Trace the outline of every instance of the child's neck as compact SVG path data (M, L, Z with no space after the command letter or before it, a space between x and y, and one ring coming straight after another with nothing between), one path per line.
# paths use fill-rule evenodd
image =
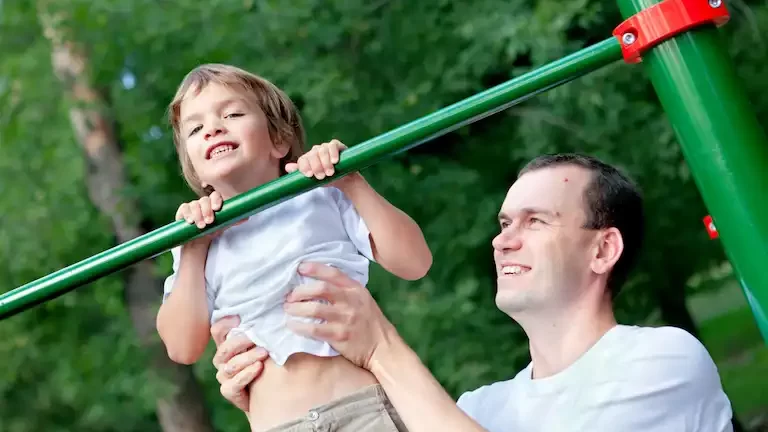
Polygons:
M233 197L249 191L271 181L279 177L279 168L275 167L274 173L266 173L250 172L246 175L224 179L214 185L215 190L219 192L225 201Z

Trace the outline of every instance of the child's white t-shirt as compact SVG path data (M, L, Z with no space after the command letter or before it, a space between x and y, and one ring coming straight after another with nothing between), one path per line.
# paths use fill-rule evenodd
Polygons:
M369 262L373 260L368 228L348 198L336 187L319 187L273 206L250 217L245 223L230 227L214 240L209 248L205 271L205 279L211 324L226 316L235 315L240 317L241 324L229 334L244 333L256 344L265 348L276 363L282 365L291 354L301 352L322 356L339 355L328 343L296 334L285 327L286 319L297 319L286 315L283 308L286 295L295 287L313 281L297 273L298 265L303 262L318 262L338 268L365 287L368 281ZM166 280L164 286L164 299L172 292L180 261L180 246L171 250L173 257L173 273Z
M729 400L723 391L716 367L703 345L689 333L673 327L655 328L619 325L610 330L588 351L568 368L553 376L540 379L531 379L532 367L531 363L513 379L488 385L462 395L456 404L490 432L562 432L569 431L633 432L729 432L733 430L731 425L732 409Z

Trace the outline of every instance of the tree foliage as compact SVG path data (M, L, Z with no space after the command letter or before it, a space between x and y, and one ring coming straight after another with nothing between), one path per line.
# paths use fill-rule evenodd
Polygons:
M183 75L201 62L230 62L266 77L285 89L300 106L311 144L337 137L350 146L606 38L621 19L614 2L597 0L432 2L330 0L239 1L60 0L51 4L65 12L72 38L88 50L90 80L107 97L109 116L115 120L129 186L122 192L137 202L148 230L169 223L179 203L193 196L183 182L165 118L167 105ZM690 290L686 281L724 259L719 244L708 239L700 221L706 211L678 145L642 68L618 63L367 169L364 174L380 192L415 218L422 225L436 260L430 274L418 283L397 280L374 266L370 287L389 316L452 395L512 375L527 362L527 346L521 330L495 307L490 241L497 231L495 216L505 192L525 160L547 151L589 152L624 167L642 187L647 201L648 226L647 247L639 268L617 303L623 322L646 322L661 314L668 323L684 312L675 309ZM5 0L0 5L0 157L0 281L5 291L115 245L109 221L90 201L84 184L89 168L70 125L64 91L52 72L50 50L32 2ZM159 430L154 401L169 388L163 378L148 372L146 355L133 331L122 294L122 280L116 274L1 323L0 431L61 430L97 431ZM768 91L764 79L768 9L764 3L732 2L733 20L722 31L760 120L768 120ZM242 416L219 397L209 357L195 367L219 430L243 424ZM159 278L170 271L168 255L155 260Z

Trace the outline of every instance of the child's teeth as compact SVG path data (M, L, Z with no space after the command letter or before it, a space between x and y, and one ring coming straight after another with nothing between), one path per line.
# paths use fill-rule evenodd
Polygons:
M229 145L225 145L215 149L212 153L212 156L215 156L225 152L230 151L234 149L233 146Z

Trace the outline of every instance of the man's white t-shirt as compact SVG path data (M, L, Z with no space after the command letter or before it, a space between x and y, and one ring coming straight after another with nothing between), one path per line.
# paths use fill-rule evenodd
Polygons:
M511 380L491 384L463 394L458 401L458 406L490 432L536 432L581 431L620 432L732 432L732 411L730 403L722 388L717 368L703 345L695 338L683 330L671 327L654 328L618 325L605 334L595 345L568 368L550 377L533 380L531 363Z

